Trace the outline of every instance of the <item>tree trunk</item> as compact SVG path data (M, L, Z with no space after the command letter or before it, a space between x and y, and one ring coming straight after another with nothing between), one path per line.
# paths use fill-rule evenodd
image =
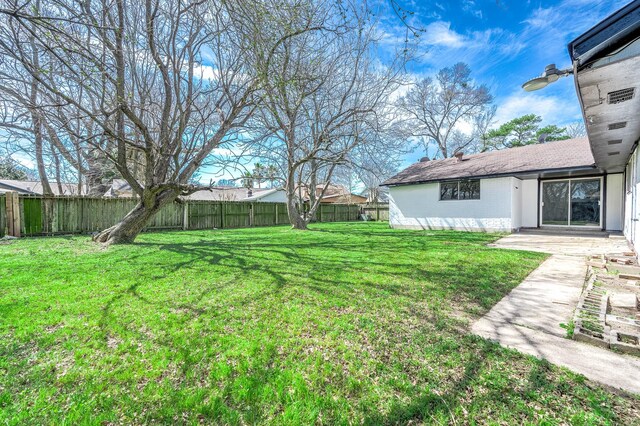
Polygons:
M177 198L177 194L173 191L165 191L158 195L145 194L140 202L117 224L94 235L93 240L107 245L118 244L126 244L133 243L135 239L152 217L164 206L172 202Z
M288 217L293 229L306 230L309 228L307 226L308 222L302 214L296 204L295 195L291 196L288 193L287 202L287 207Z

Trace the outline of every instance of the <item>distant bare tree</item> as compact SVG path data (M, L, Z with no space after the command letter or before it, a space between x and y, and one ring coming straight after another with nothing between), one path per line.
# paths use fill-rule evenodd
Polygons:
M472 80L470 67L463 63L458 63L451 67L441 69L434 78L428 77L414 84L405 96L399 99L397 105L406 114L406 124L410 134L422 140L425 151L425 155L429 155L428 147L435 145L436 153L433 157L447 158L479 141L492 120L496 110L490 106L493 99L486 86L477 84ZM471 128L471 132L463 132L461 128L464 125Z
M262 78L264 90L264 101L253 122L253 132L262 133L256 151L268 158L270 163L280 165L283 169L289 219L294 228L305 229L313 217L337 167L348 163L350 153L358 146L367 142L363 135L380 125L379 115L383 112L390 94L398 87L400 71L399 60L383 67L374 57L376 27L365 7L327 2L292 3L288 7L280 6L275 14L273 10L263 12L266 22L255 21L263 28L263 37L278 38L285 22L294 27L317 29L299 37L288 39L276 49L270 61L258 61L256 65ZM302 208L301 200L305 195L309 197L307 210ZM350 7L346 13L336 13L335 7Z
M582 121L577 121L572 123L571 123L564 128L565 134L570 138L579 138L587 136L585 125Z

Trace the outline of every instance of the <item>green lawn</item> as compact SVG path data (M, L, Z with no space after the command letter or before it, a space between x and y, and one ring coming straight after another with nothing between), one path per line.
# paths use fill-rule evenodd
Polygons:
M640 398L614 394L573 374L468 334L470 321L487 311L544 259L542 254L485 248L497 235L475 233L398 231L381 224L318 224L305 233L284 227L215 231L152 233L141 235L135 245L99 248L86 237L24 239L0 246L0 424L274 423L294 424L501 423L631 424L639 421Z

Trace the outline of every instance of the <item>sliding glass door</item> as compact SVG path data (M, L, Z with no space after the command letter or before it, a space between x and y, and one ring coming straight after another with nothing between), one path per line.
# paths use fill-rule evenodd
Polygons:
M588 179L580 179L548 181L542 183L542 216L541 225L599 227L601 223L601 178L590 178Z

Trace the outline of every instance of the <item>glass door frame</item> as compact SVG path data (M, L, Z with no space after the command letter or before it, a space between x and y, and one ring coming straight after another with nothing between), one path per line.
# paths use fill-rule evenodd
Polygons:
M540 180L539 197L539 227L546 227L569 228L590 229L603 229L603 219L604 197L605 191L604 186L605 182L603 176L589 176L591 177L568 178L546 179ZM600 180L599 209L599 225L571 225L571 198L572 182L582 180ZM569 183L568 192L568 218L567 225L543 224L543 214L544 184L548 182L560 182L565 181Z

